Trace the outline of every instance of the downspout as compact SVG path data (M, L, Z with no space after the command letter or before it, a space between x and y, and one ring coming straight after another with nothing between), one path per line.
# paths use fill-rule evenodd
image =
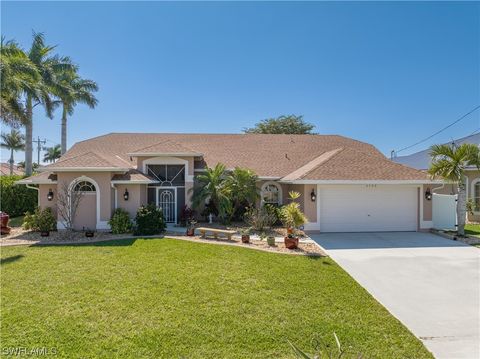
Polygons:
M37 191L37 206L40 207L39 189L38 187L35 187L31 185L27 184L26 183L26 187L30 189L33 189Z
M116 186L112 183L111 184L111 188L114 189L114 209L117 209L118 208L117 197L117 190Z

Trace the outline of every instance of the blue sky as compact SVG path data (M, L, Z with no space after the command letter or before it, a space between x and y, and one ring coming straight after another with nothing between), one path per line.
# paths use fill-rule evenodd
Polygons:
M1 2L1 32L8 39L16 39L25 49L29 46L32 30L45 33L48 44L58 44L58 53L72 57L79 65L83 76L97 81L100 87L98 107L94 110L79 105L69 124L69 147L76 141L110 132L199 132L236 133L262 119L287 114L303 114L306 121L314 123L319 134L339 134L372 143L385 153L412 144L450 123L480 103L480 4L415 2L406 3L248 2L170 3L152 2ZM425 144L401 154L416 152L433 143L467 135L480 128L480 111ZM48 146L60 141L60 112L51 121L37 110L34 122L34 135L49 139ZM23 153L16 153L17 160L23 158ZM7 153L2 149L2 161Z

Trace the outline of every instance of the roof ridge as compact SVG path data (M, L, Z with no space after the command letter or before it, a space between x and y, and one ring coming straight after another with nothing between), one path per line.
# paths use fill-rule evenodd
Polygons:
M338 148L324 152L323 153L299 168L283 177L282 180L296 180L302 178L315 169L327 162L332 158L336 156L337 154L345 149L343 146Z
M172 140L168 139L161 141L145 147L136 149L132 151L132 153L139 152L147 149L161 144L170 143L178 146L186 150L193 152L195 152L194 150L190 148L185 146L182 144Z

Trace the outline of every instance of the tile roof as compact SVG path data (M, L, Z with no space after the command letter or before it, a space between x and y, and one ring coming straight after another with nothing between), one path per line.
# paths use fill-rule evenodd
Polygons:
M10 164L8 163L0 163L0 173L2 176L6 176L10 175ZM14 163L13 168L13 175L24 175L24 170L20 168L16 165Z
M121 167L136 168L136 159L129 154L137 152L162 150L189 151L196 153L202 153L204 162L211 167L218 163L224 163L227 168L242 167L251 169L261 177L281 178L293 174L304 179L334 179L425 180L426 176L423 172L391 162L372 145L337 135L277 135L255 134L193 134L151 133L112 133L77 143L56 163L45 168L51 170L60 167ZM334 153L324 162L322 155L328 157L326 153L342 149Z

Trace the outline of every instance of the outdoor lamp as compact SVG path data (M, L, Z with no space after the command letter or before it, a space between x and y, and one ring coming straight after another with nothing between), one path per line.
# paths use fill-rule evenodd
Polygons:
M432 199L432 194L430 188L427 188L426 192L425 193L425 199L429 201Z
M53 193L52 189L49 189L49 191L47 195L47 199L48 201L52 201L53 197L54 197L54 193Z
M125 189L124 195L123 196L125 201L128 201L129 197L129 194L128 189Z
M314 189L312 189L310 196L311 194L311 198L312 202L315 202L316 200L316 195Z

